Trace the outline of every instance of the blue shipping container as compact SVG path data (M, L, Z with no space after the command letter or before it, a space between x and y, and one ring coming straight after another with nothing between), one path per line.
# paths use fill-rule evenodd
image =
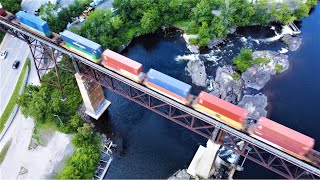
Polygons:
M153 69L150 69L148 73L147 74L147 80L152 83L157 85L167 90L184 98L188 98L186 97L190 94L191 88L191 86L190 85L173 78L167 75Z
M52 33L47 22L37 17L27 13L23 11L19 11L16 15L17 18L20 23L27 26L33 30L40 31L40 33L43 33L46 37L50 37Z
M102 52L102 49L101 45L83 37L69 31L65 30L64 31L60 33L62 40L65 41L65 42L77 47L79 49L89 53L95 56L101 56Z

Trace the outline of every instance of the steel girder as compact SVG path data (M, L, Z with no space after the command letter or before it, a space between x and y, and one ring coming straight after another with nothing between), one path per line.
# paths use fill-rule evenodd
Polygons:
M107 88L141 105L175 122L207 138L217 139L214 137L218 134L217 141L224 145L226 147L276 173L286 178L299 178L301 179L310 178L314 179L319 177L293 164L281 157L276 156L253 145L249 142L244 141L244 147L240 147L236 142L243 140L241 137L237 137L231 133L219 129L219 127L215 127L215 125L209 124L202 120L192 116L185 112L161 101L130 86L99 71L80 63L75 62L73 58L71 57L77 72L78 72L78 65L81 65L81 72L89 78L94 80L98 83ZM26 42L27 42L31 51L36 69L40 80L43 81L42 76L44 74L54 67L57 79L51 81L53 85L57 85L61 88L58 71L58 67L57 58L60 54L55 49L44 44L16 30L1 24L0 26L0 30L9 33ZM70 69L62 67L63 65L59 64L59 68L60 68L70 71ZM314 155L320 159L320 155L317 151ZM212 133L214 134L212 138Z
M158 114L208 139L210 138L221 144L225 147L260 165L288 179L318 179L319 177L291 163L282 157L278 157L275 155L257 147L239 137L238 137L215 126L216 125L209 124L181 110L163 102L122 82L107 75L101 72L83 64L79 64L81 73L88 78L92 79L106 88L115 92L120 95L125 97ZM245 144L241 146L237 143L241 141Z

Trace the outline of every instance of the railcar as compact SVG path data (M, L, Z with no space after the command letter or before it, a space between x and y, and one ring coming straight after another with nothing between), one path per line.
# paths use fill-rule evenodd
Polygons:
M47 22L33 15L27 13L23 11L18 11L20 12L16 13L16 17L18 21L22 26L31 30L46 37L52 37L52 33Z
M143 81L144 77L143 68L142 64L137 62L122 55L111 50L107 49L102 53L102 60L101 64L105 67L112 70L117 72L122 75L136 82L140 83Z
M248 115L248 111L238 106L228 102L206 92L202 91L193 103L192 106L196 110L215 118L224 123L238 130L244 130L246 127L246 119Z
M102 49L101 45L92 41L88 39L71 32L67 30L63 30L65 31L59 33L61 37L62 41L60 44L62 46L96 63L99 63L101 59Z
M145 86L166 96L179 102L185 105L190 105L191 101L192 101L192 97L190 93L191 89L190 85L180 81L167 75L153 69L150 69L147 74L145 79L143 83Z
M313 148L315 143L314 139L280 124L273 121L265 117L261 116L256 124L249 130L249 134L253 137L262 141L274 147L283 151L300 159L310 162L309 158L307 158L310 152Z
M0 15L1 17L14 23L19 23L24 27L31 32L35 32L45 37L52 37L51 40L59 45L84 57L96 63L100 63L101 55L103 60L101 65L139 83L143 84L147 87L185 105L191 106L198 111L214 118L234 128L242 131L259 140L300 159L311 163L317 165L317 162L313 161L315 156L313 148L315 143L314 139L284 126L269 119L261 116L255 124L248 123L248 111L226 101L202 91L197 98L193 102L193 97L190 93L191 89L190 85L180 81L151 68L146 75L143 72L142 64L128 58L117 53L107 49L102 53L101 45L87 39L71 32L66 30L60 33L60 35L51 32L47 23L39 18L21 11L16 14L17 20L14 15L0 7Z

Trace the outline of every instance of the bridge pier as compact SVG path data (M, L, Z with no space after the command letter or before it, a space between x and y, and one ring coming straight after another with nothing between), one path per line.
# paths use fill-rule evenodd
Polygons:
M218 149L219 151L221 145L215 142L215 140L217 136L220 129L220 128L221 127L217 126L212 134L212 138L207 141L206 146L208 147L204 147L200 145L196 153L187 170L188 173L193 176L197 176L201 178L206 179L210 178L215 172L219 165L215 163L218 158L217 159Z
M86 109L85 113L91 117L97 120L104 112L107 109L111 103L110 101L106 100L102 89L101 85L97 83L92 80L85 77L79 73L76 73L75 75L83 100Z

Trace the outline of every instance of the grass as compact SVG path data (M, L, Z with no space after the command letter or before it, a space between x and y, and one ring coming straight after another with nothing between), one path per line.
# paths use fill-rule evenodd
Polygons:
M255 59L255 64L260 65L265 65L269 63L270 61L270 59L264 57L260 57Z
M240 74L236 72L235 72L231 74L231 76L235 81L236 79L236 81L240 79Z
M189 25L189 21L176 21L178 22L174 22L173 25L182 29L183 30L187 30L187 29Z
M36 125L33 130L32 139L35 141L31 141L29 145L29 149L32 149L36 147L37 145L46 146L50 140L53 136L56 131L58 131L58 127L57 126L54 122L50 121L46 121L45 123L36 123Z
M275 66L275 70L276 74L282 73L281 72L283 68L284 67L280 64L276 64Z
M10 138L10 140L6 142L5 146L3 148L0 153L0 165L1 165L4 159L11 144L12 140Z
M0 132L2 132L4 125L7 121L11 114L14 108L19 97L19 93L21 89L25 75L26 75L27 66L31 67L30 66L30 61L27 57L27 59L19 76L19 78L12 94L9 101L0 118Z

